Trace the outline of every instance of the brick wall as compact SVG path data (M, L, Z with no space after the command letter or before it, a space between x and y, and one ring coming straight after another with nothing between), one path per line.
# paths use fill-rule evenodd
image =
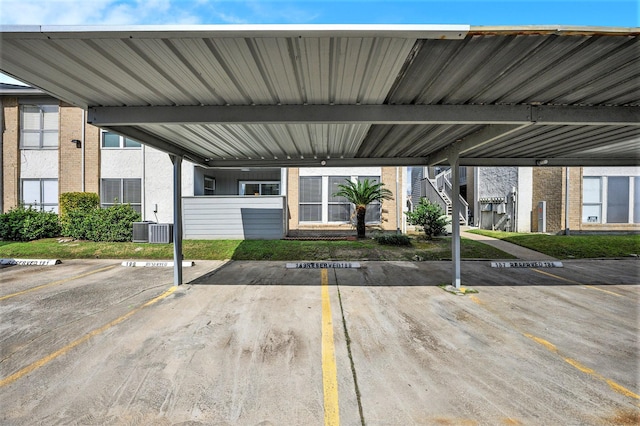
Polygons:
M93 192L99 194L100 168L100 129L92 125L86 124L85 131L85 192Z
M82 189L82 148L76 147L76 144L71 142L73 139L82 140L82 110L78 108L62 103L61 102L59 110L59 188L59 194L70 192L80 192Z
M546 220L546 232L551 233L556 233L564 229L564 173L562 167L535 167L533 170L533 207L532 228L533 232L542 232L538 228L538 203L545 200L547 213Z
M289 229L293 231L299 230L320 231L336 230L341 231L355 231L351 224L299 224L299 168L289 168L287 185L288 189L287 194L287 202L289 213ZM396 167L383 167L381 171L381 181L385 184L385 188L389 189L393 194L394 199L384 201L382 205L382 223L378 228L385 230L396 230L397 226L396 199ZM401 179L407 177L401 175ZM399 189L402 190L402 184Z
M19 198L20 170L19 129L19 112L18 99L15 97L7 97L2 99L4 117L3 118L4 123L3 134L3 146L2 167L3 189L2 193L3 199L3 208L4 212L18 205Z
M82 191L82 156L84 151L85 162L84 177L84 192L90 192L99 193L100 155L100 132L99 128L86 124L85 129L84 146L77 148L71 140L83 140L82 133L83 120L87 120L81 109L61 102L60 108L59 147L59 193Z
M381 182L384 183L384 187L392 192L393 198L392 200L384 200L382 203L382 207L381 228L384 230L397 230L397 204L396 204L398 197L402 195L396 193L396 167L382 167L382 171ZM402 190L402 184L400 184L400 190Z
M287 192L286 197L287 201L289 218L288 229L294 230L299 228L299 205L298 207L299 199L299 168L289 168L287 175Z

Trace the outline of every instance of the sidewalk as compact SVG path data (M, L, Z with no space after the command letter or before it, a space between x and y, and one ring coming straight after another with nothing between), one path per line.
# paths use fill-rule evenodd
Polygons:
M533 261L552 260L558 260L555 258L547 255L524 247L491 237L470 233L466 231L467 227L461 227L461 237L467 238L473 240L489 245L514 256L521 260Z

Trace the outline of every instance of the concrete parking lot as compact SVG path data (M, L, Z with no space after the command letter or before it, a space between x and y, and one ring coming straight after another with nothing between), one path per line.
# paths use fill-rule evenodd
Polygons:
M286 269L284 262L199 262L184 271L185 285L173 289L171 268L128 268L110 260L68 261L49 267L10 266L0 269L0 423L11 425L52 424L136 424L293 425L332 424L357 425L636 425L640 418L640 372L639 341L640 261L632 260L565 261L563 268L492 269L488 262L462 262L462 282L479 293L456 297L437 286L450 281L450 262L363 262L360 269Z

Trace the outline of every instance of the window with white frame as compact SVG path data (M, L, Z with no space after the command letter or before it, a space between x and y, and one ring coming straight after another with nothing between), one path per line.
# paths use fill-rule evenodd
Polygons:
M583 177L583 197L582 220L583 223L602 223L602 177Z
M280 195L280 182L276 181L239 181L239 195Z
M42 211L50 211L58 213L59 209L58 192L58 179L21 179L21 200L24 206L29 206Z
M350 176L328 176L328 183L329 187L328 196L328 222L350 222L352 205L346 198L332 195L340 190L339 185L344 185L347 181L351 179Z
M583 195L582 218L583 223L608 223L612 224L621 223L640 223L640 176L584 176L583 181Z
M299 222L332 223L347 223L351 221L354 208L352 204L343 197L337 197L332 195L339 191L338 185L343 184L347 181L363 181L367 179L374 184L380 181L380 176L335 176L301 176L299 180ZM381 202L375 202L368 205L365 220L369 224L381 223Z
M625 176L609 176L607 179L607 202L606 223L629 223L629 204L630 196L629 192L630 186L629 181L629 177Z
M106 208L118 204L130 204L133 209L140 213L142 212L141 198L141 179L137 178L117 179L112 179L101 179L101 192L100 190L101 207Z
M103 149L141 149L141 143L131 139L124 137L112 132L106 131L102 131L101 135L102 137L101 145Z
M634 179L633 203L634 210L633 223L640 223L640 176L635 176Z
M59 124L59 109L58 105L34 105L24 104L20 106L20 135L21 139L20 143L21 149L56 149L59 144L58 140Z
M204 195L214 195L215 191L215 179L211 177L205 176L204 179Z
M300 177L299 188L299 222L322 222L322 177L318 176L311 176L307 177Z

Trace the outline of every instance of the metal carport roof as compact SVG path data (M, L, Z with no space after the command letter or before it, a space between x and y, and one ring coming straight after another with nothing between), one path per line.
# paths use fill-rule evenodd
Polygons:
M461 165L534 165L543 158L550 165L637 165L640 161L640 28L472 27L464 25L261 25L256 26L62 27L33 26L0 28L0 70L88 111L89 121L205 166L257 166L364 165L425 165L445 162L456 151Z
M183 158L206 167L410 165L451 164L455 200L458 188L457 165L558 165L636 165L640 163L640 28L472 27L464 25L346 25L274 26L123 27L0 27L0 70L72 104L87 109L89 123L126 135L171 154L174 165L174 223L181 223L181 163ZM453 284L460 287L460 256L459 223L453 220ZM181 285L182 227L174 226L174 282ZM456 202L452 217L458 217Z

